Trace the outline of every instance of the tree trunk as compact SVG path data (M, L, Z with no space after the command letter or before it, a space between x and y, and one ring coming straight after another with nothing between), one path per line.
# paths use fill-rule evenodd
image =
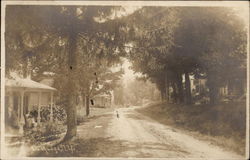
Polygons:
M66 134L64 138L64 140L67 140L73 138L75 135L76 137L77 128L76 113L75 96L73 93L72 94L67 96L67 103L68 101L66 110L67 114L67 130ZM74 90L68 90L69 94L70 93ZM70 83L67 84L70 85Z
M83 93L81 94L82 100L82 107L86 108L84 107L86 107L86 103L85 94Z
M219 91L218 87L214 85L210 85L209 88L209 92L210 104L212 104L213 105L218 103L219 99L218 95L219 96L218 91L219 93Z
M169 94L169 74L166 74L166 79L165 77L166 85L166 99L168 103L170 101Z
M89 100L89 95L87 95L86 98L85 102L86 100L86 116L89 116L90 110L89 106L90 108L89 104L90 98Z
M183 89L182 78L182 74L181 73L177 73L176 77L177 76L176 80L177 78L177 84L176 82L177 85L178 93L177 96L178 94L178 99L180 103L183 103L184 100L183 95Z
M29 74L29 64L28 66L29 62L29 59L26 55L23 60L23 78L28 78ZM27 54L26 51L25 54Z
M177 103L177 88L175 83L174 82L172 83L173 93L172 98L174 103Z
M162 101L166 100L166 90L165 79L164 77L164 81L161 86L161 87Z
M81 93L82 104L82 108L86 110L86 96L84 92Z
M76 137L77 129L77 125L76 112L77 110L75 102L76 96L76 87L75 82L74 73L76 69L76 50L77 46L76 35L73 30L69 36L68 46L69 51L68 56L68 76L66 88L67 88L67 94L66 92L67 100L67 105L66 109L67 115L67 130L64 140L67 140L73 138L75 135Z
M161 97L161 101L163 101L164 97L163 99L163 92L164 91L160 90Z
M191 104L192 102L191 90L190 79L189 74L187 71L185 74L185 88L186 98L186 102L187 104Z
M28 76L28 70L27 65L28 67L27 62L26 60L23 64L23 78L27 78Z
M218 103L219 101L219 91L218 80L216 80L216 75L210 76L212 75L208 75L208 80L207 85L208 83L209 92L210 104L212 104L213 105Z
M218 103L219 98L218 97L218 93L219 89L217 87L213 86L209 87L209 92L210 100L210 104L212 104L213 105Z

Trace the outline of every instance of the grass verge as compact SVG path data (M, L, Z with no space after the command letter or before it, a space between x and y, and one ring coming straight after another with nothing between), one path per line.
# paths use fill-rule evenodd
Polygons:
M235 152L244 156L245 152L246 114L246 102L232 102L231 103L215 105L216 106L206 105L189 105L171 104L163 103L151 105L147 107L137 109L137 111L163 124L173 126L179 129L183 129L187 131L199 139L206 140L227 149Z

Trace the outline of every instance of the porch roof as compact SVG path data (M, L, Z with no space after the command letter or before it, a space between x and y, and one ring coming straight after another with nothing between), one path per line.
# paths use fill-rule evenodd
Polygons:
M99 94L97 95L93 96L95 97L110 97L112 95L106 94Z
M55 91L56 89L47 85L39 83L39 82L34 81L30 79L20 79L22 78L14 79L10 79L6 78L5 81L5 85L6 87L15 88L20 88L35 89L48 90Z

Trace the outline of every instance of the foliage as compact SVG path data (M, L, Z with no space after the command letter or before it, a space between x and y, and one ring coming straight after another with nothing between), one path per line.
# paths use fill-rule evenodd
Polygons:
M17 70L20 68L25 78L30 70L37 80L44 71L54 72L59 83L57 85L66 106L68 130L66 137L70 138L76 135L76 109L75 100L79 92L76 86L82 86L77 84L78 72L83 72L79 68L87 70L81 79L93 74L92 69L95 70L98 65L93 58L87 59L80 56L89 57L95 53L93 57L106 57L109 64L117 61L120 53L124 53L121 45L125 37L118 36L122 31L119 27L123 25L119 21L112 19L111 16L116 10L120 10L120 7L72 6L24 6L8 6L6 9L6 39L7 63L11 65L7 67L7 73L11 70ZM82 88L89 88L91 82L89 82ZM94 64L95 68L88 69L88 65ZM81 60L89 60L87 64L81 63ZM94 50L87 47L89 46L94 47ZM115 31L113 28L115 25Z
M138 22L131 24L134 33L131 39L132 48L130 51L130 58L133 63L133 68L136 72L140 72L150 79L157 85L162 94L163 99L168 99L169 95L169 88L173 89L175 99L182 103L185 95L186 102L190 102L191 94L189 75L205 75L208 81L210 103L217 103L218 91L219 87L223 86L230 83L235 83L240 77L241 81L246 74L246 29L243 23L237 16L232 9L220 7L200 8L202 7L183 8L147 7L143 7L128 18L128 22ZM187 78L184 89L182 83L182 74Z
M53 120L55 120L65 122L66 120L66 113L64 108L60 106L56 105L54 106L53 107ZM41 107L41 112L40 110L41 117L41 121L44 122L48 122L50 119L50 108L49 106L47 107Z
M29 143L36 143L45 142L53 140L60 138L60 134L64 132L65 132L65 128L61 123L53 122L45 122L35 128L28 130L25 133L25 137L26 141L29 141Z

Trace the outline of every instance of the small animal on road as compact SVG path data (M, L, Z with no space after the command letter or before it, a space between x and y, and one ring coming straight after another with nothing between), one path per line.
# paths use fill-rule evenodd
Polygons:
M119 114L117 110L116 112L117 118L119 118Z

